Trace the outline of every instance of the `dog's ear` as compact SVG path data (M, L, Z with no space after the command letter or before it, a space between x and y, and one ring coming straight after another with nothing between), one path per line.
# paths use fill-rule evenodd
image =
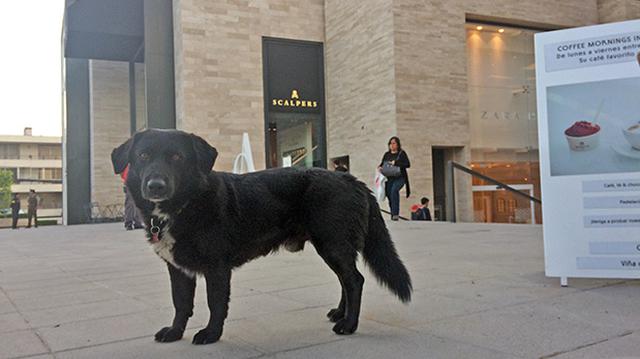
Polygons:
M199 169L204 173L208 173L211 171L217 157L218 153L216 149L210 145L202 138L196 135L190 134L193 145L194 150L197 158L197 164Z
M136 134L130 138L122 144L113 150L111 154L111 158L115 174L121 174L125 169L129 163L129 155L135 141Z

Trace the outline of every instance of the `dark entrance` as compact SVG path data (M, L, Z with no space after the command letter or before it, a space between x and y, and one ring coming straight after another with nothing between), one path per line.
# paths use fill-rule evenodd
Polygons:
M291 166L308 167L326 167L326 132L325 125L323 47L322 43L264 37L263 42L263 65L265 110L266 162L268 167L287 167Z
M446 190L445 186L447 173L446 172L446 164L448 160L452 159L453 155L454 149L450 148L434 147L432 150L432 161L433 183L433 193L434 221L446 221Z

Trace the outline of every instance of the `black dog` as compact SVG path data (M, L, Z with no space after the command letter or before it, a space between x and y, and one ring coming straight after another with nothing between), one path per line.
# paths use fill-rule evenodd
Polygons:
M329 172L323 169L273 169L242 175L211 171L218 152L200 137L175 130L157 130L151 129L136 134L111 153L115 173L121 173L129 165L127 187L144 216L149 241L158 255L168 263L175 314L173 324L160 330L155 336L157 342L171 342L182 338L188 319L192 315L196 273L205 275L210 316L208 325L194 336L193 344L215 343L220 337L228 310L231 270L257 257L266 255L282 246L294 251L303 249L304 243L308 240L327 264L337 275L342 287L340 304L327 315L335 324L333 330L338 334L350 334L357 330L364 279L355 266L357 252L361 253L380 283L386 286L404 302L409 302L412 289L410 277L395 250L375 199L365 185L349 174Z

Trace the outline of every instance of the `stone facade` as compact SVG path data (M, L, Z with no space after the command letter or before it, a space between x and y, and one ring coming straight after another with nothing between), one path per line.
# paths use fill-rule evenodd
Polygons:
M303 2L290 0L173 0L176 109L177 128L201 135L216 147L220 153L215 169L229 172L235 155L240 151L243 132L249 132L256 168L265 168L265 138L262 53L262 37L272 37L323 42L325 51L325 70L327 145L328 158L349 155L351 172L369 184L390 136L398 135L413 162L409 174L414 196L401 202L402 214L408 215L408 207L422 196L433 197L432 148L447 148L446 158L468 165L470 161L470 136L465 23L469 21L488 21L507 25L554 29L636 18L640 16L640 0L498 0L490 2L479 0L371 0L365 1L311 0ZM129 121L126 65L93 60L92 74L93 110L93 167L92 198L96 201L121 202L120 182L114 180L108 158L111 149L128 137ZM471 178L459 172L456 184L458 220L469 221L473 220Z
M605 23L629 20L638 19L640 18L640 0L598 0L597 5L598 5L599 19L599 23Z
M325 67L327 106L328 158L349 155L350 172L369 184L373 178L375 169L382 157L389 137L397 133L396 114L392 0L369 0L365 9L359 1L349 2L334 0L326 0L325 5L326 35L325 40Z
M455 161L468 166L470 159L470 131L468 110L466 36L464 29L467 18L479 18L518 25L538 24L549 28L581 26L598 23L597 2L585 0L555 1L522 1L504 0L488 2L479 0L436 1L394 0L394 11L395 61L398 135L404 140L403 144L409 153L413 153L414 165L410 176L415 189L415 199L410 199L409 203L416 202L421 195L432 196L433 181L430 155L432 146L455 147ZM456 178L457 219L464 221L473 221L471 182L470 176L457 171Z
M234 156L240 152L243 132L249 132L256 169L265 168L265 141L262 60L262 40L263 36L324 42L324 0L301 1L287 0L253 1L230 0L224 1L196 0L174 0L174 48L175 54L177 127L182 130L193 132L205 138L218 149L219 156L214 169L231 171Z
M113 173L113 169L110 157L112 150L130 137L129 88L129 65L125 62L91 60L90 66L91 116L91 202L97 202L100 206L111 205L124 205L124 196L121 179Z
M470 137L466 68L467 64L465 30L467 18L529 26L533 25L551 28L572 27L598 23L598 8L595 0L543 1L522 1L504 0L489 2L476 0L437 1L391 0L387 1L374 1L365 8L334 1L325 1L327 93L330 156L348 155L359 160L352 166L352 172L368 181L390 136L397 134L412 160L412 167L409 171L413 194L411 198L401 202L402 214L407 215L409 204L418 202L421 196L433 197L433 184L431 153L433 147L450 148L449 158L468 166L470 159ZM457 174L457 219L465 221L472 221L471 180L467 175ZM365 94L374 95L366 106L346 106L353 101L354 96L345 97L345 89L364 89ZM382 133L366 132L361 119L384 117L386 121L373 122ZM345 66L351 71L349 76L336 76ZM355 32L364 33L373 45L369 45ZM339 133L334 129L349 129L348 135ZM347 54L363 54L345 60ZM370 113L382 109L378 117ZM378 75L375 80L371 80L371 73ZM359 82L353 79L368 79ZM352 29L353 33L342 29Z

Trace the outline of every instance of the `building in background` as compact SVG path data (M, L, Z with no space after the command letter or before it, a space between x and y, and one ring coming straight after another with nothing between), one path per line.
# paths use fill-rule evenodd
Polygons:
M38 214L39 218L47 217L59 219L62 215L62 144L61 137L53 136L32 136L32 128L25 128L23 136L7 135L0 135L0 169L10 170L13 174L12 192L19 195L21 202L22 209L26 214L28 193L32 189L36 191L40 199Z
M410 206L424 196L433 198L434 213L441 221L453 216L462 221L540 223L540 210L529 202L458 171L455 181L455 212L447 206L447 162L452 160L537 197L540 193L537 140L533 35L537 32L639 18L640 0L502 0L489 2L480 0L372 0L368 1L308 0L221 1L199 0L67 0L63 33L66 171L67 216L69 223L82 223L88 217L83 212L89 203L116 204L123 200L121 185L111 171L108 153L138 129L147 127L174 128L197 133L216 146L220 154L215 168L228 172L241 145L243 132L249 132L258 169L288 165L326 167L333 157L348 161L350 172L369 183L391 136L398 135L413 164L409 172L413 195L401 202L401 214L408 215Z

